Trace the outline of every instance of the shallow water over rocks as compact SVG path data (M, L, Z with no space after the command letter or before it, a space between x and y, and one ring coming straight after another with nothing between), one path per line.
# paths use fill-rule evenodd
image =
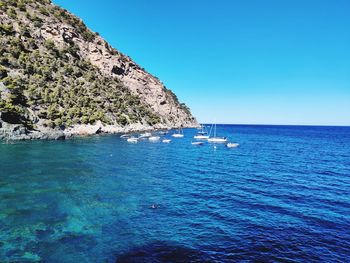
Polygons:
M115 135L73 139L64 141L26 141L0 145L0 261L89 262L166 262L173 258L175 262L283 261L287 262L340 261L345 262L350 260L350 194L350 128L341 127L251 126L218 126L218 134L240 143L240 147L230 149L222 145L206 144L200 147L190 144L196 129L186 129L184 139L173 139L169 144L153 143L146 140L133 145Z

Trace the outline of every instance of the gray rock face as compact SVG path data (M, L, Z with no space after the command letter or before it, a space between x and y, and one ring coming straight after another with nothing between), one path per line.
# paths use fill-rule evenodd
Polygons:
M55 129L49 129L45 131L28 130L27 128L20 124L11 124L1 121L0 122L0 140L34 140L38 139L47 140L61 140L66 138L70 136L66 134L61 130Z
M24 50L23 45L31 47L12 57L12 65L0 65L0 128L0 139L7 140L48 139L61 139L76 135L87 135L101 133L113 133L184 127L194 127L199 125L185 105L179 102L175 94L168 90L158 78L147 72L130 58L110 46L102 37L86 28L82 22L70 13L55 6L48 1L33 1L25 5L24 10L17 7L0 7L0 20L7 38L12 38L3 46L8 46L7 53L15 53L19 50ZM20 118L15 119L11 114L11 108L17 104L9 105L14 87L6 83L5 79L9 77L27 80L22 96L29 100L20 104ZM99 100L91 103L91 98L79 101L70 91L74 86L83 87ZM56 61L57 57L62 58L67 58L67 65L62 63L54 69L45 65L42 61L49 60ZM94 78L100 80L106 80L92 92L92 87L87 88ZM37 77L45 74L45 83L39 84L33 89L30 82L37 82ZM83 78L82 73L87 72L84 62L92 68L89 72L90 78ZM127 91L123 93L114 93L109 91L115 90L119 84ZM55 90L64 90L66 96L52 93L56 86L61 88ZM63 104L60 98L74 97L73 102ZM91 120L82 120L83 112L87 112L83 117L88 118L95 113L98 114ZM68 122L71 117L78 115L80 119ZM61 82L52 77L58 75L62 76ZM7 10L16 9L16 17ZM102 109L106 111L86 111L92 109ZM74 69L70 68L72 62L76 63ZM100 91L103 86L110 90ZM137 99L127 100L128 96ZM66 114L79 103L73 111ZM58 111L60 118L54 116ZM33 63L31 55L36 59ZM100 94L108 94L103 98ZM96 105L90 108L86 105ZM77 67L76 61L81 62ZM35 63L36 70L32 69ZM70 77L75 73L75 78ZM66 70L63 74L61 69ZM3 108L3 119L1 116ZM49 107L53 106L55 110Z
M160 115L164 124L174 127L187 127L198 126L196 119L192 116L190 112L181 106L172 92L167 90L161 81L156 77L147 72L133 61L130 57L126 56L114 49L102 38L98 36L91 42L86 42L76 33L74 28L64 24L49 23L40 31L41 37L47 40L51 40L58 44L58 46L63 46L65 42L73 43L79 46L81 58L87 59L94 65L99 68L102 73L107 77L118 78L130 89L132 93L140 97L144 103L150 107L155 112Z

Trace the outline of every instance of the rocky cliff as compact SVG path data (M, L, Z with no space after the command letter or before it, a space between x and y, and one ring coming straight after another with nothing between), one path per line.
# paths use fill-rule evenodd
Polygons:
M197 126L197 122L185 105L179 102L175 94L165 87L159 79L148 73L128 57L114 49L101 37L87 28L80 19L47 0L6 0L0 2L0 31L1 35L0 56L0 138L16 139L47 138L52 139L63 138L72 134L89 134L99 132L116 132L161 128Z

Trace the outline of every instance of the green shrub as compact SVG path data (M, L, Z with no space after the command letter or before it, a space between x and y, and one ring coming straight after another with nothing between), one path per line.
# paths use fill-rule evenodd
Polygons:
M43 20L40 18L34 15L34 16L31 17L31 19L33 23L34 26L38 28L40 28L43 24Z
M31 35L29 31L28 27L24 26L21 26L20 29L20 34L25 37L29 37L27 38L31 37Z
M11 8L7 10L7 14L8 14L10 18L15 19L17 19L17 13L15 9L13 8Z
M92 42L95 38L95 34L87 29L81 33L84 40L88 42Z
M84 124L88 124L89 122L89 117L87 116L83 116L81 119L81 123Z
M0 111L2 114L2 120L9 123L16 124L24 123L25 121L24 117L23 116L24 111L23 107L16 105L11 101L5 100L0 99Z
M25 12L26 11L26 7L24 3L21 1L17 4L17 8L18 7L20 11Z
M117 122L122 125L124 126L128 124L128 120L126 116L123 114L118 117L117 118Z
M47 49L52 50L56 49L55 48L55 43L51 40L46 40L44 43L44 45Z
M2 79L7 77L8 76L7 72L8 73L7 69L4 67L0 65L0 80L2 80Z
M2 34L9 35L14 33L14 30L12 25L0 24L0 31Z
M40 7L39 10L40 13L46 16L49 16L49 13L45 7Z
M54 125L58 127L62 125L63 124L62 119L58 118L54 120Z

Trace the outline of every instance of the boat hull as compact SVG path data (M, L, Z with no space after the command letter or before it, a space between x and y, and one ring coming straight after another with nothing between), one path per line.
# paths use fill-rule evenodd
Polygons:
M155 142L160 140L160 137L158 136L153 136L148 138L149 140L150 141Z
M185 136L182 134L172 134L172 137L177 138L182 138Z
M225 138L210 138L209 137L208 142L215 143L226 143L227 141L227 139Z
M195 138L193 139L202 140L208 140L209 138L209 136L201 135L197 135L193 137Z
M140 139L144 139L148 138L152 136L152 134L147 132L148 133L144 133L139 136Z
M235 148L239 146L239 144L237 143L228 143L225 145L229 148Z
M128 137L127 142L132 143L137 143L138 141L138 139L136 138L129 138Z

